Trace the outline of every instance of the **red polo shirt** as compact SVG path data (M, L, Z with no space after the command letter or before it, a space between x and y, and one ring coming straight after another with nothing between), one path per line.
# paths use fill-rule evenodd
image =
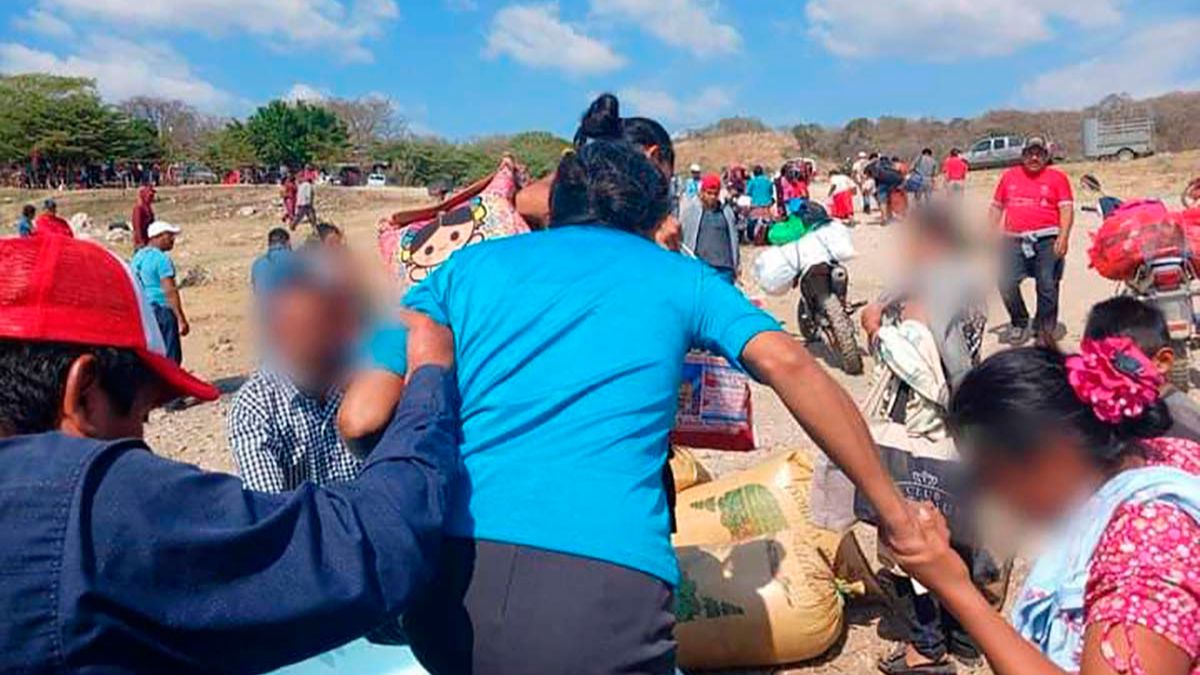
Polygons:
M73 237L73 232L68 222L55 214L44 212L34 220L34 235L56 235L60 236Z
M993 201L1004 213L1004 230L1010 234L1022 234L1061 226L1059 207L1073 204L1073 192L1068 177L1060 171L1049 167L1036 175L1031 175L1021 166L1006 170L997 186Z

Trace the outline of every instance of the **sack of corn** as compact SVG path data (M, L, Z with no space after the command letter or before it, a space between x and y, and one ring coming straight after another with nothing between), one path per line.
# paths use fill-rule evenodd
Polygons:
M670 463L671 470L674 480L674 488L677 493L699 485L711 482L712 476L690 449L682 447L674 447Z

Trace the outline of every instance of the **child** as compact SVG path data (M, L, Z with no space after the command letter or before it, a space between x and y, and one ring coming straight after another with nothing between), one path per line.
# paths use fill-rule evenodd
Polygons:
M1109 337L1122 336L1129 337L1153 363L1164 379L1161 395L1171 415L1173 424L1164 435L1200 442L1200 406L1185 393L1165 382L1175 364L1176 355L1171 345L1165 318L1157 308L1129 296L1119 296L1099 303L1091 309L1085 329L1085 337L1096 340Z

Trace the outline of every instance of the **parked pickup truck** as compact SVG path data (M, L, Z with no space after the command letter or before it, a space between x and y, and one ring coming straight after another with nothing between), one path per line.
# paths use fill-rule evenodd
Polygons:
M1017 135L995 135L979 139L961 155L972 169L992 168L1013 166L1021 163L1021 158L1025 143L1025 137ZM1061 159L1061 151L1055 143L1050 142L1048 148L1052 160Z
M1117 159L1126 161L1154 153L1155 121L1149 114L1129 117L1093 117L1084 119L1082 128L1084 156L1090 159Z

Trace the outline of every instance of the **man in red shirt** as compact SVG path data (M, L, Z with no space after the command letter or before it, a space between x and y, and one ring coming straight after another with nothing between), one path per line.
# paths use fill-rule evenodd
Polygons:
M960 201L965 191L965 184L969 169L967 162L960 156L960 149L952 148L947 158L943 161L942 170L946 188L949 198L955 201Z
M148 242L148 227L157 219L152 206L156 196L155 188L148 184L142 186L138 192L138 199L131 216L131 226L135 250L144 247Z
M1021 344L1029 339L1030 318L1020 290L1021 280L1032 277L1036 283L1037 306L1033 327L1039 338L1052 335L1057 328L1059 291L1074 215L1073 194L1069 179L1064 173L1048 166L1049 155L1045 141L1039 137L1030 137L1022 153L1022 165L1010 169L1004 173L997 187L990 213L990 222L1004 233L1001 295L1012 322L1005 340L1012 344Z
M34 236L50 235L72 237L74 235L69 223L57 215L57 205L54 199L46 199L43 204L43 211L34 222Z

